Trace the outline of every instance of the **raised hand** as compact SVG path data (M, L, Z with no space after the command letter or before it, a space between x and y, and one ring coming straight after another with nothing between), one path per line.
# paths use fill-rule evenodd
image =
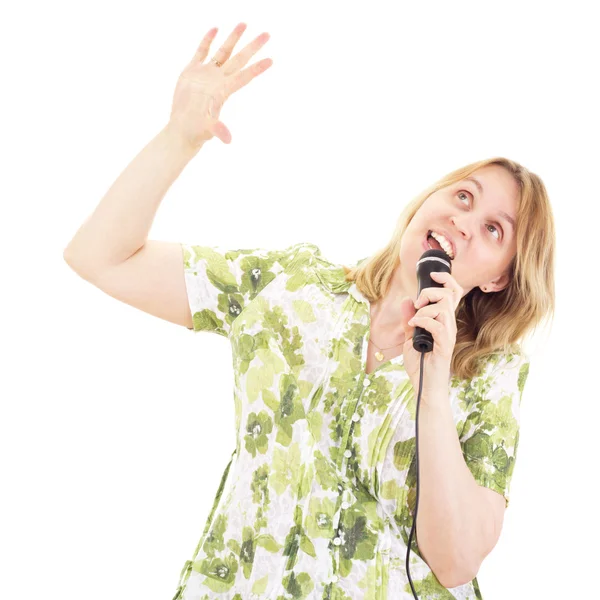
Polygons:
M234 56L230 57L235 45L246 28L246 23L239 23L223 44L208 62L204 62L208 54L218 28L211 29L204 37L192 59L180 75L174 94L172 109L168 126L182 136L183 140L193 148L197 148L215 136L225 143L231 143L231 132L219 118L222 106L227 98L269 68L273 62L270 58L260 60L243 69L246 64L268 40L270 36L265 31Z

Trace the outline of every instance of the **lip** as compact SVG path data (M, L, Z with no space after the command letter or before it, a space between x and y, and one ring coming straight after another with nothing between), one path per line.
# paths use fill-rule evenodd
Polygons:
M433 230L434 232L442 234L451 245L453 253L455 259L457 255L456 247L454 241L450 235L444 229L438 228L437 227ZM425 242L425 246L428 250L429 248L427 240L427 234L428 234L430 230L428 230L426 234Z

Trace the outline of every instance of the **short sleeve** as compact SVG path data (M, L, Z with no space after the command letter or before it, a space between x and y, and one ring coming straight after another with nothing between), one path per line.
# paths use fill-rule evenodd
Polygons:
M529 358L523 351L519 353L504 354L488 368L471 389L473 401L465 422L460 441L465 461L475 480L480 485L492 489L503 495L508 507L510 486L516 459L520 430L520 407L522 394L529 370Z
M229 337L232 323L250 302L264 290L289 264L301 250L320 253L318 247L309 243L298 243L281 250L272 250L259 248L231 250L216 246L204 246L181 243L186 291L193 322L193 328L187 328L194 332L206 331Z

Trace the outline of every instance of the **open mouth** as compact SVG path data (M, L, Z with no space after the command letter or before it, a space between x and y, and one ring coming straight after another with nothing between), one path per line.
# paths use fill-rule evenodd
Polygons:
M431 229L429 232L428 230L426 241L427 239L427 244L430 249L435 249L440 250L442 251L452 259L451 255L444 249L441 245L431 234Z

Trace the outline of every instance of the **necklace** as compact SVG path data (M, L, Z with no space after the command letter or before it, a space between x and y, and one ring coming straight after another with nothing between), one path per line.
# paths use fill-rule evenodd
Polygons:
M376 348L381 351L381 350L385 350L396 347L399 345L404 343L405 342L400 342L400 343L390 347L386 348L381 348L375 344L373 340L370 337L370 340ZM375 356L380 363L384 358L384 355L380 352L375 352Z

